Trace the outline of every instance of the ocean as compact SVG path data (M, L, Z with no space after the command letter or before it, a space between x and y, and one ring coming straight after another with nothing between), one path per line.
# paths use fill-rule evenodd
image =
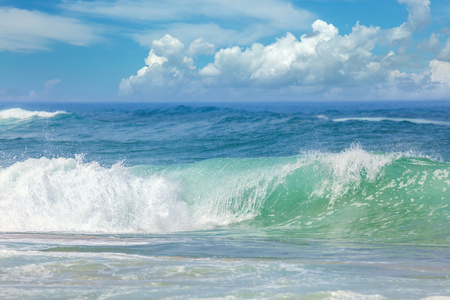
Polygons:
M151 104L147 103L0 103L0 299L429 299L450 299L450 102L417 101L413 102L230 103Z

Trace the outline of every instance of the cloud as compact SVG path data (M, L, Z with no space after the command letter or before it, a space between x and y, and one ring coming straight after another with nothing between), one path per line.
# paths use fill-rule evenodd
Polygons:
M75 19L52 15L36 11L32 11L20 9L0 7L0 51L12 51L27 52L41 50L49 50L48 45L53 42L61 42L79 46L87 46L101 39L98 34L100 31L98 28L84 24Z
M411 40L415 30L427 24L430 19L430 2L426 0L398 0L400 4L405 4L408 11L408 20L397 27L388 29L356 23L349 34L342 35L334 25L319 19L312 23L310 32L297 37L289 31L268 45L255 42L246 47L231 45L217 49L208 39L197 39L188 46L185 40L179 40L173 35L166 35L161 39L155 38L150 45L151 49L143 67L136 74L122 80L119 90L122 95L148 97L155 101L197 99L244 100L269 100L282 99L287 100L310 99L348 100L409 99L442 99L448 97L450 90L450 39L441 47L440 34L434 34L417 46L433 53L436 57L420 68L418 64L413 65L408 48L412 46ZM211 63L198 65L196 55L200 53L210 55Z
M28 95L21 97L20 101L21 100L27 101L30 100L46 100L53 95L56 89L56 86L63 82L59 79L53 79L45 82L44 82L43 86L43 90L37 90L39 91L31 90L28 94Z
M213 44L206 42L203 38L199 38L195 40L194 40L189 47L188 54L191 56L203 55L214 54L215 48L216 48Z
M439 60L448 61L450 62L450 38L448 38L445 45L438 55L438 57L437 57Z
M178 37L184 43L188 44L197 39L201 38L206 41L215 45L224 46L228 46L232 40L234 44L243 45L247 45L251 44L262 37L270 35L274 33L273 29L250 24L244 28L239 30L235 29L223 28L216 24L212 23L197 24L179 23L170 23L172 24L167 24L161 29L154 29L137 33L130 34L130 37L140 44L141 46L150 47L155 39L158 39L166 34Z
M340 36L336 27L318 19L312 25L312 32L301 36L299 40L289 33L284 37L269 45L254 44L243 51L238 47L223 49L216 53L214 63L199 71L199 75L207 75L216 74L218 84L244 82L255 85L269 86L290 85L315 85L330 84L339 81L356 81L365 80L369 73L373 73L379 69L373 64L377 64L371 54L376 42L379 29L375 27L367 27L356 24L351 33L345 36Z
M87 14L113 18L125 19L136 22L149 21L155 22L162 21L168 22L169 21L177 22L202 18L207 20L216 19L216 20L231 19L239 20L243 18L251 18L271 24L271 26L283 29L290 28L304 28L309 25L309 21L313 18L313 14L306 10L294 6L290 3L282 0L268 0L264 1L254 0L241 1L231 0L217 0L213 1L205 0L194 0L190 1L178 0L161 1L135 0L105 1L100 0L94 1L64 1L62 6L66 9Z
M184 44L177 39L169 35L165 35L162 39L153 41L152 48L145 60L146 65L138 71L136 75L133 75L128 78L122 80L120 84L120 92L125 95L129 95L137 91L144 93L150 92L154 94L162 94L166 93L170 94L170 89L176 92L184 90L184 86L189 82L190 77L194 77L195 66L192 57L185 54L190 50L185 48ZM192 47L195 48L199 41L194 41Z
M207 90L228 87L250 87L261 89L285 87L289 90L297 90L292 87L307 86L313 87L316 91L336 84L349 85L354 84L367 83L375 77L385 75L384 64L389 61L394 54L376 57L372 55L380 29L376 27L368 27L356 24L350 34L344 36L340 36L336 27L321 20L317 20L312 25L312 32L302 35L298 40L291 32L268 46L256 43L244 50L237 46L221 49L215 53L214 61L201 69L197 69L192 55L179 40L169 35L159 40L154 41L145 66L135 75L123 80L120 86L120 91L124 94L131 94L135 92L142 94L154 92L157 87L161 88L167 85L179 88L180 92L194 89ZM193 42L189 48L193 48L197 42Z
M442 61L440 61L435 59L430 62L431 76L431 81L441 83L449 86L450 88L450 62Z
M397 0L401 4L405 4L407 8L408 12L408 21L397 27L390 29L386 30L386 39L389 44L405 44L410 42L412 37L413 32L418 28L422 28L430 22L430 0Z
M406 4L408 12L408 24L414 28L418 27L422 27L428 24L430 20L430 4L431 4L430 0L398 0L398 2L402 4Z
M54 79L46 81L43 85L43 89L38 91L34 90L29 91L27 94L23 93L22 92L10 87L0 90L0 100L7 101L20 101L43 100L49 100L48 98L52 96L56 90L56 86L61 83L61 79Z
M131 23L145 25L151 29L143 30L130 34L140 45L150 46L154 40L166 34L179 37L183 43L189 43L198 38L202 38L210 43L222 46L228 46L230 41L242 45L248 45L261 38L287 31L297 31L307 29L315 17L312 13L304 9L299 8L284 0L268 0L264 1L254 0L241 1L231 0L194 0L190 1L178 0L159 1L137 0L131 0L109 1L98 0L94 1L66 1L61 5L64 9L102 18L111 18L124 20Z

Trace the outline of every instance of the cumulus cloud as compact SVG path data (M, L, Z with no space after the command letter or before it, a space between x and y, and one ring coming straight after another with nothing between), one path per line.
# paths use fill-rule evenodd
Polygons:
M198 38L191 43L189 47L188 54L192 56L203 55L214 54L215 50L216 47L212 44L207 42L202 38Z
M56 41L79 46L87 46L99 40L99 29L82 23L75 19L51 15L39 12L13 8L0 7L0 51L19 51L26 52L38 50L48 50L48 44Z
M307 85L330 84L339 81L358 81L365 80L380 69L381 58L375 59L371 52L375 45L379 28L373 27L367 27L356 24L350 34L343 36L339 35L336 27L321 20L317 20L312 25L312 32L301 36L299 40L290 33L267 46L255 44L244 50L237 47L222 49L216 54L214 62L199 71L199 75L215 75L220 83L229 82L248 82L257 85Z
M420 46L436 54L436 58L423 68L421 72L407 72L411 66L410 55L406 51L415 29L426 25L430 17L429 0L398 0L400 4L405 4L408 10L408 20L399 26L391 29L361 25L358 21L353 27L350 33L342 35L334 25L319 19L312 23L309 33L297 37L289 31L271 44L252 43L249 47L236 46L222 47L212 55L216 48L202 38L195 40L187 47L174 36L168 35L152 41L151 49L143 67L136 74L122 80L120 87L120 93L128 95L151 95L156 100L183 100L190 95L201 94L214 98L225 100L235 97L258 100L267 97L273 100L279 97L286 99L303 99L307 97L323 99L422 99L431 98L435 99L447 97L450 87L450 38L441 50L439 36L434 34ZM197 54L211 54L211 62L200 67L196 63ZM380 51L380 46L392 45L384 52ZM402 45L398 50L395 45Z
M148 92L159 93L169 93L171 88L175 90L180 89L193 77L195 68L193 58L187 55L190 49L185 49L185 45L177 39L169 35L165 35L163 38L154 41L151 49L145 61L146 66L142 68L134 75L122 80L120 84L120 90L122 94L128 95L135 91L139 91L144 93ZM199 41L194 41L192 47L195 48Z
M436 82L444 84L450 86L450 62L442 61L440 61L435 59L430 62L431 76L431 81Z
M191 50L199 44L199 40L194 41L187 50L178 39L168 35L159 40L153 41L152 49L145 61L146 65L134 75L121 81L120 91L125 94L131 94L135 92L152 92L157 87L170 86L188 90L193 88L210 89L220 87L252 87L256 88L285 87L291 90L296 86L316 86L315 90L338 83L348 85L367 82L378 76L383 76L384 66L394 54L390 53L384 56L373 56L372 51L375 47L380 29L376 27L368 27L356 24L350 34L341 36L336 27L321 20L317 20L312 25L312 32L302 35L298 40L293 34L289 33L272 44L265 46L259 43L255 43L250 47L243 49L237 46L220 49L214 56L213 62L200 69L196 68Z

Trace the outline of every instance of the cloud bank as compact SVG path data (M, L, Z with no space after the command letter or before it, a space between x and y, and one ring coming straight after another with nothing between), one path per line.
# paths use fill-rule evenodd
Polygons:
M411 56L407 51L411 46L411 38L416 29L427 25L430 18L430 0L398 0L408 8L408 20L397 27L388 29L356 23L349 34L341 35L335 26L319 19L312 23L310 32L298 38L288 32L273 43L268 45L257 43L245 48L236 46L219 49L214 55L213 61L205 66L196 66L196 49L203 49L206 54L215 47L203 39L198 39L186 47L179 39L168 34L162 38L153 40L149 54L145 61L145 65L136 74L123 79L119 88L121 95L143 97L154 100L196 100L200 99L233 101L241 99L250 100L260 100L339 99L438 99L447 97L450 87L450 41L445 45L435 59L431 60L422 73L406 72L411 66ZM388 49L381 53L380 49Z

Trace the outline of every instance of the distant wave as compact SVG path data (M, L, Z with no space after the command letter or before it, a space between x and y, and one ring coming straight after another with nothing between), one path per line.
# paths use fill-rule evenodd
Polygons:
M379 117L353 117L349 118L338 118L331 120L335 122L357 121L379 122L383 121L404 122L408 122L416 124L428 124L444 126L450 126L450 122L423 119L417 118L419 119L413 118L399 118Z
M320 114L321 115L317 115L316 118L326 120L328 120L328 117L326 115Z
M19 108L14 108L10 109L2 110L0 112L0 120L15 119L23 120L35 117L44 118L50 118L55 116L59 114L67 114L67 112L63 111L48 112L46 111L30 111Z

